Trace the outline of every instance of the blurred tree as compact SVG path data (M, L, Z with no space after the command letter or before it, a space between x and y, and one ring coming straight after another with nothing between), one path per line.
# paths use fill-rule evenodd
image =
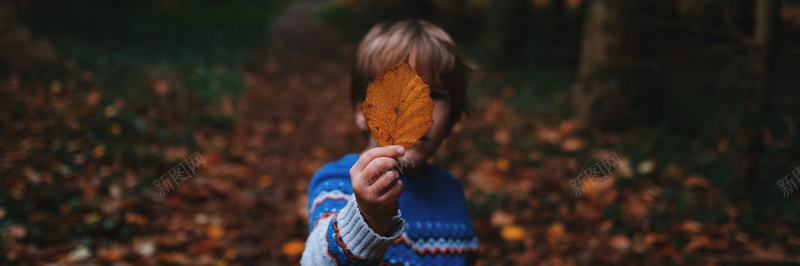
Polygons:
M421 19L431 21L435 20L436 13L433 5L430 0L411 0L407 1L373 1L369 2L373 5L373 10L376 10L375 15L379 15L376 18L376 22L393 21L408 19Z
M507 67L515 63L519 63L519 60L525 58L519 53L523 53L529 31L527 18L530 14L529 5L529 1L521 0L510 0L508 1L491 1L488 8L487 23L484 29L483 42L486 50L485 57L482 61L492 67Z
M550 20L552 23L550 34L549 32L550 38L553 42L558 45L563 45L565 41L567 33L568 35L567 28L566 6L564 1L559 0L557 1L551 1L548 9L550 16Z
M745 145L741 158L750 158L743 160L744 166L744 176L740 177L744 182L743 188L756 188L762 152L764 145L764 133L769 130L769 119L772 113L773 97L772 79L775 38L775 34L778 23L778 13L781 5L774 0L761 0L756 3L755 14L755 28L751 43L751 52L754 59L753 71L755 75L754 86L748 93L747 97L749 101L743 126L742 135Z
M624 103L620 90L625 78L621 70L623 66L629 65L634 56L630 49L632 40L630 35L631 23L629 11L631 0L598 0L588 2L576 81L573 85L571 94L575 113L582 123L604 123L598 120L603 117L607 119L612 117L621 118L624 114Z

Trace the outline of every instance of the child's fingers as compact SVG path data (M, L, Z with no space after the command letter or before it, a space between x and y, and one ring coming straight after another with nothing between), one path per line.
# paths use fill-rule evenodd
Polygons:
M365 181L366 185L371 185L377 181L381 176L385 174L391 170L396 169L398 166L397 160L393 158L384 157L380 157L375 159L367 165L365 169L361 173L362 177L364 177L368 180Z
M402 192L403 188L403 181L398 178L395 181L388 189L385 189L385 192L380 196L387 200L391 200L395 202L396 202Z
M401 156L404 154L405 150L400 146L393 145L393 146L380 147L371 149L361 155L360 157L350 170L350 175L353 176L359 173L364 171L365 167L371 163L375 158L382 157L389 157L393 158Z
M372 184L370 189L376 199L383 195L389 190L393 188L395 184L399 181L399 172L392 170L386 172L382 175Z

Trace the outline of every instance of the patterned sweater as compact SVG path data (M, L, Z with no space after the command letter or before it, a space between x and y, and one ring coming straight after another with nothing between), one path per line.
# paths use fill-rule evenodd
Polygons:
M338 161L329 163L319 170L312 179L308 189L309 201L309 223L311 232L308 237L301 261L305 265L342 265L365 264L396 265L456 265L473 264L478 247L478 242L467 208L462 186L456 179L443 170L427 164L423 166L424 178L409 178L401 176L404 187L399 200L400 212L392 219L387 236L381 236L370 229L364 220L355 201L350 180L349 170L359 158L359 154L349 154Z

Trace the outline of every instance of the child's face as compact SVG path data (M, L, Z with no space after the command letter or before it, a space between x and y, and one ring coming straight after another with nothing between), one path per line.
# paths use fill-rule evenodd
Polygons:
M449 91L441 86L441 82L435 80L435 77L431 77L432 72L425 69L414 69L419 73L421 78L430 86L431 97L434 101L435 105L433 112L433 124L426 134L415 143L415 145L406 152L405 159L409 159L419 166L432 157L441 145L443 141L447 136L447 127L450 108L449 103L450 95ZM410 65L414 66L413 60Z

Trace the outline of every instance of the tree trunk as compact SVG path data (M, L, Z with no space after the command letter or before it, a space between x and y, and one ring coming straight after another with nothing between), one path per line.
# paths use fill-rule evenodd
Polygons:
M751 100L748 106L748 113L743 124L743 133L746 142L744 152L740 157L745 158L751 156L749 160L745 159L745 172L743 176L743 188L755 189L758 183L761 157L764 146L764 134L769 126L769 120L772 110L773 95L772 82L772 65L774 53L774 38L778 20L779 4L774 0L761 0L756 3L755 14L755 29L752 42L753 46L752 52L755 59L754 69L755 79L754 90L747 96ZM745 193L749 194L746 189Z
M626 49L629 40L625 30L629 28L625 9L630 3L624 0L595 0L589 2L587 8L579 64L577 72L577 79L572 88L571 95L575 114L583 124L596 123L602 123L594 118L622 115L619 109L625 107L619 92L623 77L620 68L630 62L631 55Z

